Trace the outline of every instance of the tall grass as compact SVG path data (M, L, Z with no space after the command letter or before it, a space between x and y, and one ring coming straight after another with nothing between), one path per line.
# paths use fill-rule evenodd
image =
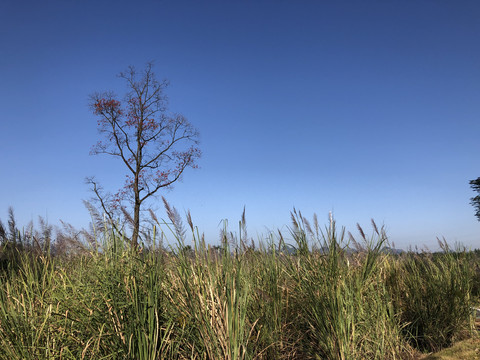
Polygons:
M450 345L454 340L471 334L471 310L474 282L479 261L475 254L462 249L452 250L443 242L444 250L441 254L408 254L397 256L383 251L388 242L385 232L374 224L369 238L359 226L360 240L345 236L345 229L338 230L332 217L326 228L321 229L315 216L312 224L294 209L290 234L279 233L257 243L248 238L244 213L236 234L225 228L219 247L209 246L187 213L188 233L177 211L165 202L169 222L160 221L152 214L156 224L148 247L132 249L126 239L108 229L84 236L90 240L74 246L75 240L62 233L62 252L50 232L44 235L52 238L48 246L19 246L19 242L36 244L32 237L19 236L15 226L2 232L0 255L4 260L0 278L0 359L297 359L408 359L417 351L430 351ZM167 250L158 243L172 233L175 243ZM47 244L39 232L36 236L37 243ZM291 237L295 252L286 243Z
M393 303L402 321L405 325L404 330L405 336L412 345L422 350L433 351L452 345L453 340L465 336L471 322L471 309L473 305L472 290L473 281L475 277L474 268L469 255L464 249L451 250L446 242L439 242L444 253L433 255L429 253L410 253L401 258L393 260L387 270L388 274L387 284L392 294Z
M399 327L383 278L381 270L384 262L389 260L379 252L387 240L383 229L381 232L374 226L376 237L369 240L363 238L366 248L352 254L345 240L344 230L337 231L335 222L331 219L328 228L323 232L319 230L317 220L313 232L307 220L298 213L293 213L294 225L293 233L300 248L304 248L308 233L321 251L302 251L295 264L290 270L298 288L296 301L299 311L299 321L303 326L306 336L304 356L320 359L382 359L397 358L407 350L402 344Z

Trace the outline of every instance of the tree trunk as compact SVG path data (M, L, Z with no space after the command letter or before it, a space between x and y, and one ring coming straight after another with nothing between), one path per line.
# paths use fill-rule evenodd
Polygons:
M131 245L135 250L138 246L139 229L140 225L140 201L137 200L137 196L136 195L134 210L134 218L133 231L131 243Z
M131 245L135 250L138 246L138 242L140 223L140 210L141 202L140 198L139 181L140 167L139 160L137 160L135 177L134 184L134 212L132 241Z

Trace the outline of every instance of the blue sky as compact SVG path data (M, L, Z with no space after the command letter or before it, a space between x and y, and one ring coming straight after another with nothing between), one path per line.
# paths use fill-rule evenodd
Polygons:
M326 224L331 210L338 223L354 233L357 221L368 229L371 218L386 226L390 239L397 247L424 246L435 249L437 237L479 248L480 225L468 200L474 195L467 182L479 177L480 89L480 2L476 1L155 1L25 1L1 0L0 13L0 219L6 222L8 205L14 207L20 225L43 216L54 225L61 219L78 227L87 227L90 217L81 200L92 196L83 178L94 175L112 192L123 184L125 169L114 159L104 156L89 156L90 147L99 140L95 117L88 109L88 95L96 91L113 90L123 95L125 85L115 76L130 64L140 68L153 59L158 78L169 78L169 110L182 113L200 130L203 155L199 169L188 171L174 189L163 194L182 214L189 208L194 221L212 243L217 243L220 221L226 218L234 231L245 205L249 235L255 238L278 228L287 232L290 211L296 206L309 219L315 211ZM166 217L158 201L159 217Z

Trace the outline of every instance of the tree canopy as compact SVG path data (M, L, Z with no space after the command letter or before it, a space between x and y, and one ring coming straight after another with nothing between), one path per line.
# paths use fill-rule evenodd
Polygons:
M478 178L469 182L472 189L477 192L477 196L471 198L471 205L474 206L475 210L475 215L480 222L480 177Z

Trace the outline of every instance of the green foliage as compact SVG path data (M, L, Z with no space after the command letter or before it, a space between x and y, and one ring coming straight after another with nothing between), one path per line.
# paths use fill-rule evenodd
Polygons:
M471 204L475 209L475 215L480 222L480 177L478 178L469 182L469 183L472 189L473 190L478 193L478 195L469 199L471 200Z

